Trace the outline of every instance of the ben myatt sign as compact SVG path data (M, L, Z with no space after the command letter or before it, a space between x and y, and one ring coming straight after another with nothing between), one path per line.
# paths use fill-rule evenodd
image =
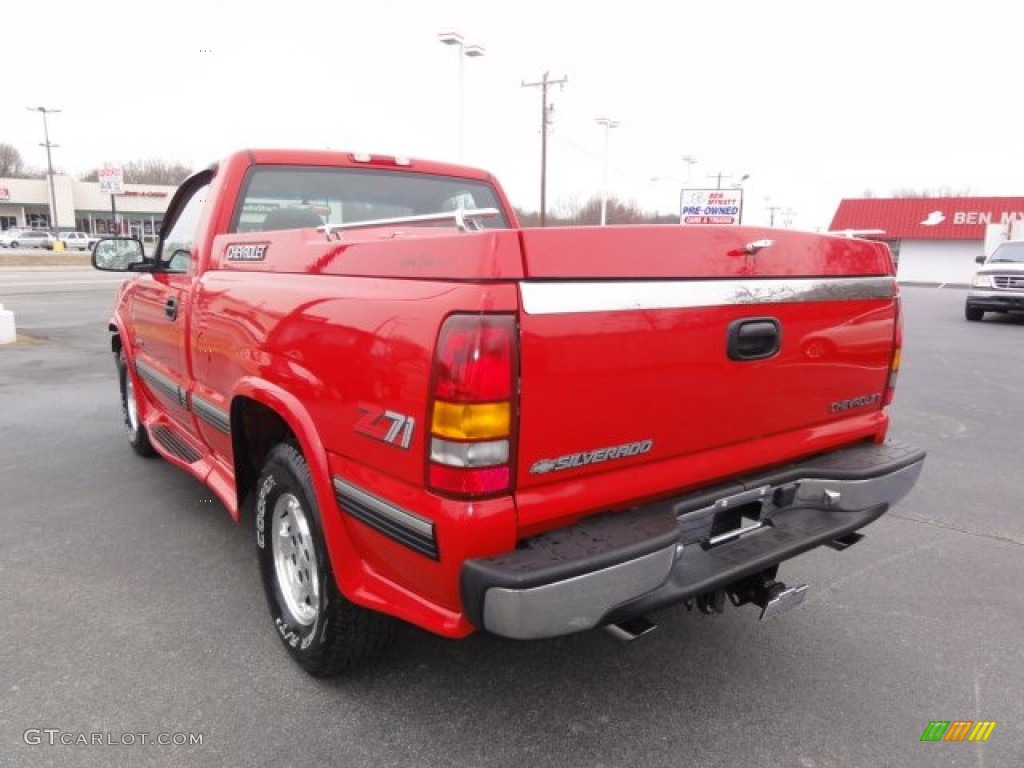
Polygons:
M723 190L719 189L683 189L681 195L680 224L685 225L739 225L742 209L742 189Z

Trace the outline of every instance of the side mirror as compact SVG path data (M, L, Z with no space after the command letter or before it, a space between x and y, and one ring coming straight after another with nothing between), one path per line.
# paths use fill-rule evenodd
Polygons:
M100 239L93 248L91 260L93 267L101 271L124 272L135 271L136 266L146 263L143 246L140 240L133 238L126 238L117 237Z
M975 261L977 262L975 263L981 264L985 263L986 259L986 255L981 255L976 257Z

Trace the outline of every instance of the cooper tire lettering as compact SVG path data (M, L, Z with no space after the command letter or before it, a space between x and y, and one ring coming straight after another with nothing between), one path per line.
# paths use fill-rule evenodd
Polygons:
M394 624L389 617L353 604L338 590L321 526L321 517L308 464L294 443L281 443L270 449L256 485L257 493L255 521L260 571L266 599L276 631L286 649L301 666L314 676L336 675L369 661L385 649Z

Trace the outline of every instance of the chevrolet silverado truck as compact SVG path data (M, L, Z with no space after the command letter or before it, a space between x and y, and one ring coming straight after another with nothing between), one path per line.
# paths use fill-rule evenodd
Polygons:
M497 180L481 170L396 157L311 151L254 150L237 152L185 181L171 200L154 253L129 237L99 241L92 256L98 269L126 272L109 325L129 445L141 456L159 455L205 482L235 519L251 520L270 618L287 651L313 676L341 673L377 655L397 619L454 639L479 630L510 638L548 638L602 626L630 639L650 629L649 613L675 603L713 614L729 603L757 605L763 618L801 602L806 585L788 587L777 578L780 563L819 546L846 548L916 484L924 451L886 438L901 352L900 301L887 246L853 238L744 227L641 226L522 229Z
M988 258L980 256L975 260L981 266L971 281L965 304L965 316L968 321L982 321L986 312L996 312L1002 314L1013 312L1024 312L1024 241L1009 241L999 245Z

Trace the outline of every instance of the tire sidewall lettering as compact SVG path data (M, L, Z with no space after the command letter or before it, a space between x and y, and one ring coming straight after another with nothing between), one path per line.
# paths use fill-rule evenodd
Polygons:
M265 468L256 490L255 515L256 538L264 579L264 584L275 627L282 641L292 653L301 658L318 651L325 638L326 619L325 612L329 590L330 572L325 566L326 552L318 549L318 576L324 586L320 595L320 603L312 623L307 626L293 624L280 594L282 586L278 583L274 564L271 537L275 522L267 517L273 515L275 501L284 493L296 493L304 507L311 527L319 534L319 520L301 480L285 466L271 461Z
M258 490L256 509L256 528L257 544L260 549L265 549L265 523L267 501L269 494L276 484L276 480L274 474L268 474L260 486Z

